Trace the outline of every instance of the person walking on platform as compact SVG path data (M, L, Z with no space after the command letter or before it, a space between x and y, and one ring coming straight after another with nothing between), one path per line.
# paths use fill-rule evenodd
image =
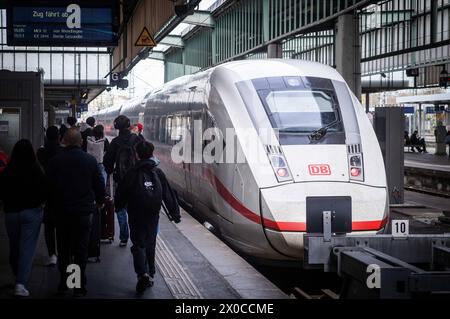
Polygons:
M145 139L142 133L143 131L143 125L141 123L137 123L137 134L139 138L143 141L145 141Z
M78 120L74 117L72 116L68 116L66 121L69 126L69 128L76 127L77 121Z
M43 217L42 207L48 198L49 194L49 186L48 181L37 160L30 140L21 139L13 147L11 159L4 171L0 175L0 198L3 202L4 206L6 231L9 239L9 260L15 279L14 295L24 297L29 296L29 292L26 287L28 281L31 273L33 260Z
M57 264L56 243L55 209L50 201L46 205L44 211L44 227L45 241L47 246L49 258L47 262L47 266L53 266ZM38 148L37 155L38 161L46 172L49 160L51 159L64 149L60 144L59 129L55 126L50 126L46 132L46 140L44 147Z
M93 131L95 124L95 118L93 117L88 117L86 120L87 128L80 134L82 134L83 142L82 149L85 151L87 151L87 138L91 136L93 136Z
M85 272L88 256L88 250L93 214L96 209L101 208L104 202L105 192L104 181L94 157L81 150L82 142L81 133L75 128L69 128L64 137L65 149L48 162L47 175L50 181L52 189L51 199L57 209L56 222L58 258L58 264L61 280L57 290L61 293L67 291L67 266L74 263L80 267L81 275L81 288L74 288L74 297L83 296L87 294L86 285L87 281Z
M132 244L131 251L133 256L134 268L138 278L136 289L137 293L143 293L147 287L152 286L155 272L155 252L156 240L159 217L159 212L163 202L167 208L167 212L176 223L180 223L180 212L177 199L166 178L162 170L156 167L158 165L152 160L154 147L150 142L142 141L136 145L136 150L138 158L138 162L130 169L119 183L115 196L115 201L116 209L120 210L127 207L128 212L131 238Z
M99 168L106 183L107 179L107 175L104 167L103 162L104 155L108 149L109 145L109 141L104 137L104 127L101 125L96 125L92 131L92 136L87 136L87 152L93 156L94 156L97 161Z
M420 145L415 147L420 153L422 152L427 153L426 148L425 139L423 138L418 137L418 132L416 129L411 136L411 138L410 140L412 145ZM412 147L413 152L414 151L414 147ZM422 147L419 147L420 146Z
M114 121L114 128L119 130L119 135L113 139L104 157L103 162L107 174L109 175L113 174L114 183L119 183L129 169L134 166L137 160L135 149L136 145L140 140L136 134L131 133L130 128L130 122L129 118L123 115L119 115ZM126 247L129 237L129 228L127 218L127 207L121 207L121 209L116 211L118 221L120 230L119 239L120 237L120 247Z

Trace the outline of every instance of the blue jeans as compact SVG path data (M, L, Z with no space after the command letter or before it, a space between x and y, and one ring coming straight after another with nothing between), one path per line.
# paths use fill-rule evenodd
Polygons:
M35 208L31 209L27 209L16 213L5 213L5 223L7 232L9 239L9 248L10 252L9 259L12 270L16 278L16 284L21 284L25 285L28 281L31 273L33 260L39 235L43 216L43 212L41 208Z
M100 171L103 177L105 186L106 188L107 178L107 174L105 170L104 165L101 163L99 163L97 164Z
M127 213L127 209L125 208L121 210L117 212L116 211L120 230L120 234L119 235L120 241L128 241L129 237L129 231Z

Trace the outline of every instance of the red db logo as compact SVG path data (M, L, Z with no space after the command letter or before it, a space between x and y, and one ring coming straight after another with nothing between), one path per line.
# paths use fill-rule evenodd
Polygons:
M327 164L310 164L309 166L308 164L309 174L312 175L331 175L331 173L330 166Z

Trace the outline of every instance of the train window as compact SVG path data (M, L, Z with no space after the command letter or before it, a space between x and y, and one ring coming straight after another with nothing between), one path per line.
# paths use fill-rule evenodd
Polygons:
M298 90L292 91L288 90L278 91L265 91L261 92L269 119L273 127L278 129L283 132L308 133L326 126L339 122L339 117L334 99L332 95L326 91L312 90L314 91ZM341 125L335 125L327 130L332 131L338 131Z
M166 117L161 117L160 121L159 132L159 140L161 143L165 143L166 139L165 135L166 133L165 124L166 126Z
M171 137L170 139L171 134L172 124L172 117L167 117L166 120L166 125L165 138L164 143L169 144L171 143Z
M158 117L155 117L154 120L154 139L155 141L159 141L159 127L160 121Z

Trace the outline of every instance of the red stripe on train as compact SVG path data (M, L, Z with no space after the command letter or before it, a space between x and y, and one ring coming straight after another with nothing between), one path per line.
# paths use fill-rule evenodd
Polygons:
M205 178L213 184L220 195L233 209L251 221L261 224L261 217L246 207L238 200L234 196L213 173L207 170ZM306 222L278 222L263 217L262 224L267 228L279 231L291 231L306 232ZM356 221L352 222L352 231L359 231L380 230L387 222L387 217L386 219L373 221Z

